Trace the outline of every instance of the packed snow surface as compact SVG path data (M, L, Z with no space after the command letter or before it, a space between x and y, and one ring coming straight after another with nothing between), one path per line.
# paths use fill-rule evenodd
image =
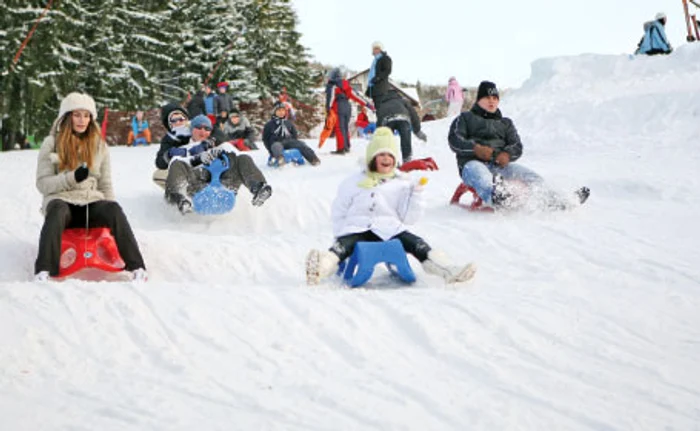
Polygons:
M426 216L410 229L457 262L476 262L479 271L472 282L451 287L424 273L415 259L410 259L419 281L409 287L397 283L381 268L366 288L347 289L334 279L315 287L305 286L303 264L307 250L331 245L330 206L340 181L358 169L365 142L355 139L351 156L331 156L332 140L321 151L321 166L266 168L264 150L252 154L272 185L274 195L260 208L251 207L249 192L241 190L234 212L221 217L183 216L163 202L162 192L151 180L156 147L111 148L116 193L131 222L148 266L149 283L64 281L42 284L31 281L42 219L34 177L37 151L0 153L0 401L2 430L450 430L700 430L700 192L700 44L683 46L669 56L635 58L594 55L537 60L531 78L501 101L503 113L515 120L526 149L520 162L540 172L552 186L568 191L585 184L593 191L588 203L575 211L477 215L446 205L459 180L455 160L446 143L450 120L425 123L428 144L413 140L416 156L433 156L441 169L428 175Z

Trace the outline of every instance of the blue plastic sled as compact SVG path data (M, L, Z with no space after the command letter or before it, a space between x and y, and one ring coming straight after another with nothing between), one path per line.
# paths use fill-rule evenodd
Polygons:
M286 163L292 163L296 165L305 165L305 160L299 150L294 148L295 149L288 149L283 151L283 156ZM279 167L278 161L274 159L271 155L268 159L268 166Z
M229 212L234 208L236 200L236 193L226 188L221 184L220 179L221 174L230 168L230 161L224 153L220 158L213 160L209 165L204 166L211 174L211 180L207 187L193 195L193 208L196 213L206 215L217 215Z
M349 258L339 264L338 275L342 275L345 282L352 287L358 287L366 283L372 277L375 266L379 263L385 263L389 271L406 283L412 283L416 281L416 277L407 259L406 253L401 243L397 238L392 240L379 242L358 242L355 246L353 253Z
M143 145L147 147L148 143L144 137L138 137L140 138L136 138L133 144L133 146Z

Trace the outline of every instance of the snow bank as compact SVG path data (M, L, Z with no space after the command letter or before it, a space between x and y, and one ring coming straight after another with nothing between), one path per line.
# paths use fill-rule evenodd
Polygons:
M700 279L698 166L699 46L682 46L672 56L649 58L587 55L536 61L532 78L502 101L504 113L516 121L526 147L522 161L563 189L588 184L594 192L587 205L574 213L503 215L469 214L446 205L458 179L454 158L446 144L449 121L426 123L429 144L414 142L415 154L434 156L442 170L428 173L427 214L412 230L458 261L475 261L480 269L472 284L448 288L410 259L419 279L415 285L401 288L381 268L366 289L348 290L331 281L313 289L303 286L303 261L308 248L327 248L331 243L330 204L340 181L358 168L356 159L365 143L355 140L351 157L330 156L333 141L325 144L320 168L265 168L265 153L252 154L274 188L272 197L261 209L250 206L250 194L241 190L234 213L220 218L183 217L163 203L161 192L150 180L156 148L114 148L112 154L115 188L145 255L150 275L149 284L69 282L45 285L30 282L41 222L40 198L34 187L35 151L0 153L0 282L0 415L3 429L22 430L206 430L497 429L695 429L700 427L700 343Z

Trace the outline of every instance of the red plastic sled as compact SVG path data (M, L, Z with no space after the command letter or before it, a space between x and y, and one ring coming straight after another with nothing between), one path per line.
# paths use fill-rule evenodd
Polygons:
M118 251L115 241L108 228L104 227L85 229L81 228L65 229L62 238L61 253L58 278L68 277L83 269L94 269L109 273L120 272L124 270L125 264Z
M415 170L437 170L439 169L435 161L431 157L427 157L429 158L418 159L402 164L399 170L403 172L409 172Z
M493 207L483 206L483 201L472 187L469 187L462 183L460 183L454 193L449 204L459 206L469 211L480 212L494 212ZM470 203L461 203L460 200L464 194L470 194L472 199Z

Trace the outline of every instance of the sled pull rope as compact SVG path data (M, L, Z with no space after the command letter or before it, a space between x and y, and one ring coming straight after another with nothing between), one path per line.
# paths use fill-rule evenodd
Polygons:
M85 225L84 246L84 250L88 250L87 243L88 243L89 225L89 201L86 205L86 218ZM83 255L85 262L91 257L91 252L86 251ZM86 202L90 191L86 189ZM83 167L87 167L87 165L84 161L81 165Z

